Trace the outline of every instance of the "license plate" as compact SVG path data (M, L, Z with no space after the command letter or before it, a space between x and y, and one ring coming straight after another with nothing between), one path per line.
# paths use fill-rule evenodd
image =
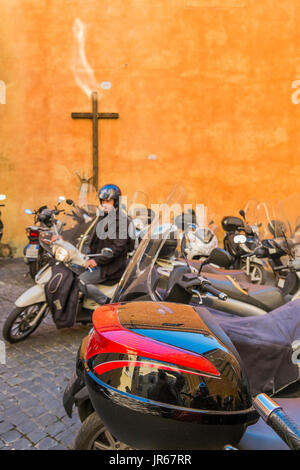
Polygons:
M281 277L278 281L278 287L283 288L285 283L285 280L282 278Z
M271 254L275 254L277 250L274 248L269 248L269 253Z
M29 258L36 258L38 257L39 245L37 244L32 245L30 244L28 245L27 246L26 253L26 257Z

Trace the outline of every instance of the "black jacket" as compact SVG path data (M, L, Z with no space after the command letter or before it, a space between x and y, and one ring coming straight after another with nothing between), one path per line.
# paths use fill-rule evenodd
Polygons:
M113 252L113 256L110 258L103 256L95 256L95 260L100 267L101 265L101 281L110 280L114 280L118 281L121 277L127 265L127 253L133 250L134 244L134 238L131 238L129 234L129 226L132 220L122 211L117 210L104 215L100 216L98 221L93 230L90 243L90 254L99 254L103 248L111 248Z

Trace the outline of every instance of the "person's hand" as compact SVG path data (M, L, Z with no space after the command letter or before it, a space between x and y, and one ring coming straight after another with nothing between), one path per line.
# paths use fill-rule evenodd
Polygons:
M85 269L92 268L96 267L97 265L96 261L93 259L89 259L85 264L85 266L84 264Z

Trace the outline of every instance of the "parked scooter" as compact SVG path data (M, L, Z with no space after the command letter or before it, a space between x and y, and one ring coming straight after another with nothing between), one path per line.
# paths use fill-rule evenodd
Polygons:
M176 222L177 227L186 235L186 242L185 253L188 259L193 260L197 260L209 256L212 250L218 246L218 240L216 234L217 226L210 215L207 207L203 205L197 205L197 214L191 212L177 217Z
M76 286L76 277L84 270L83 266L90 256L95 257L99 254L83 254L71 243L62 239L57 230L54 239L52 230L42 232L39 239L42 247L48 255L48 263L39 271L35 277L36 284L25 292L16 300L14 308L5 321L3 327L3 336L6 341L13 343L23 340L33 333L47 315L51 312L58 328L71 326L75 323L89 323L94 309L99 305L91 299L86 298ZM97 286L107 297L111 297L116 285L116 280L113 286L111 281ZM57 298L53 302L55 306L55 317L49 303L49 293L57 293ZM109 258L111 254L110 248L104 248L100 254ZM63 293L64 302L60 296L59 287L66 289Z
M265 252L264 256L273 272L279 286L283 287L285 277L289 271L285 269L285 265L290 261L300 257L300 240L297 225L298 215L297 215L300 199L297 195L296 197L289 197L284 200L277 201L276 203L269 203L263 202L258 205L257 210L260 223L260 228L262 244L262 248Z
M44 231L53 228L54 224L58 225L57 215L65 211L57 208L65 199L62 195L58 200L58 204L52 209L50 209L45 205L36 210L25 209L25 213L29 215L34 215L34 225L26 227L26 234L28 238L28 242L23 251L24 253L24 262L28 265L30 277L34 279L37 273L48 261L48 254L44 250L39 240L40 234ZM59 231L62 228L57 227Z
M252 399L248 379L240 356L226 333L205 308L188 305L194 294L208 292L226 302L226 295L213 287L208 280L190 271L189 266L176 268L170 275L168 288L163 293L159 287L159 277L155 268L157 258L171 227L161 226L159 222L151 226L151 236L142 240L116 290L110 305L99 307L93 315L93 328L79 348L76 364L76 372L66 388L63 401L67 414L71 415L74 402L77 406L82 424L75 441L75 449L200 449L221 449L228 444L238 447L242 439L254 450L257 444L248 439L246 431L254 428L259 418L256 409L270 411L264 415L268 424L272 425L272 416L277 423L273 427L292 448L299 448L299 429L290 422L288 434L276 415L279 408L264 395ZM296 364L293 369L295 382L300 375ZM299 399L295 399L294 404L299 407ZM289 439L290 430L293 437Z
M3 223L1 219L2 214L0 210L0 257L11 257L12 255L12 251L10 246L1 242L3 235L3 231L4 227ZM6 195L4 194L0 194L0 201L4 201L6 199ZM5 204L0 204L0 207L5 207Z
M233 258L233 269L243 269L250 277L252 283L261 284L265 284L266 280L266 266L262 259L258 257L261 244L259 237L259 228L254 224L250 224L246 219L246 214L244 210L240 210L239 214L243 217L227 216L223 218L221 222L223 230L225 231L225 236L223 241L224 249L228 251Z

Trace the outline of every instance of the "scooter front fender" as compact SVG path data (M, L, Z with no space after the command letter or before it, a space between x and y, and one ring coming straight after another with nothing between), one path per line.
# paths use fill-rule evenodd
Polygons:
M45 293L44 286L43 286L37 284L29 289L19 296L15 303L16 307L27 307L27 306L42 302L46 302L46 298Z

